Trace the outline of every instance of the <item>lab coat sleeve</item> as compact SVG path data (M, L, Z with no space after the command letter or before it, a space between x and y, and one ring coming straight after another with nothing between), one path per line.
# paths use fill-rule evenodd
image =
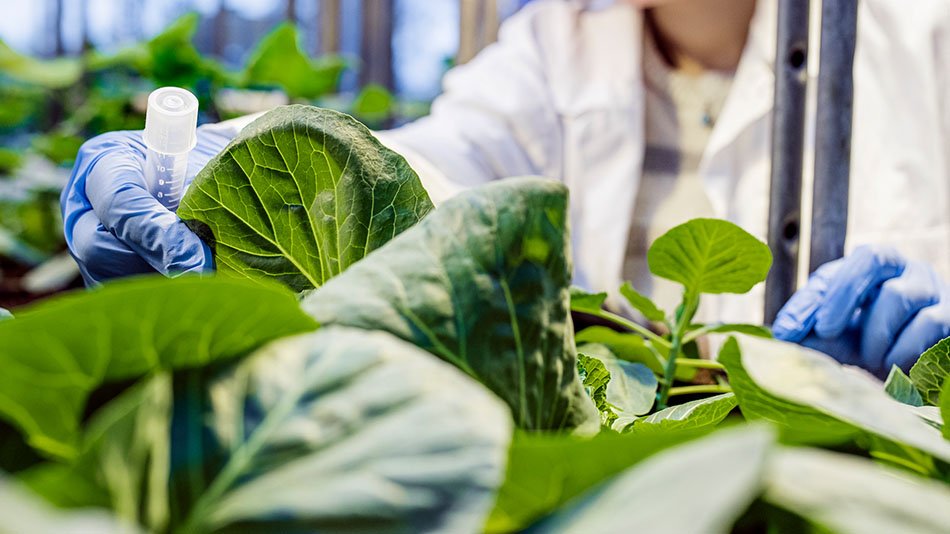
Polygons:
M430 115L397 129L376 133L382 143L403 155L419 174L425 187L436 204L462 190L499 178L522 175L542 175L559 178L560 129L546 80L543 57L538 42L539 10L529 6L502 25L498 42L488 47L469 63L452 69L445 77L443 94L434 101Z

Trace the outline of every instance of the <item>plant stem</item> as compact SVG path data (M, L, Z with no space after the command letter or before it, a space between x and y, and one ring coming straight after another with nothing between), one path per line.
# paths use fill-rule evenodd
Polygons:
M725 370L725 367L721 364L715 361L691 358L677 358L676 363L676 367L688 367L706 369Z
M653 332L646 327L628 319L605 310L594 312L585 310L585 313L613 323L638 333L665 348L671 348L671 343L662 337Z
M695 385L691 386L687 386L670 388L668 395L671 396L704 393L728 393L732 391L731 387L718 385Z
M686 292L683 302L677 314L675 327L671 333L671 342L666 366L661 387L657 397L657 403L658 409L665 409L675 377L676 366L685 335L699 304L699 296Z

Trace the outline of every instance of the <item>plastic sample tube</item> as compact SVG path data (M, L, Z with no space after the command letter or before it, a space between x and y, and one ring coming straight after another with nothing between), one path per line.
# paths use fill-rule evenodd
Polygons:
M150 193L163 205L171 211L176 211L184 189L189 154L196 144L196 135L198 104L196 97L187 90L175 87L164 87L154 91L149 95L143 139L147 149L146 156L145 177Z

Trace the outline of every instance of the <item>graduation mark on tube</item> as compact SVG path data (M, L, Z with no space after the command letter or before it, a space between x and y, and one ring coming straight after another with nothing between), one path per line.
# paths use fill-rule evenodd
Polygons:
M143 139L147 149L146 154L145 179L150 193L164 206L173 212L177 209L184 189L190 151L195 147L197 122L198 104L197 98L189 91L175 87L163 87L154 91L149 95Z

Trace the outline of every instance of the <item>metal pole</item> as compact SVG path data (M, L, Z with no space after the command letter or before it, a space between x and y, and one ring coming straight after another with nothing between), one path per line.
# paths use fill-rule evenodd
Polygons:
M393 0L363 0L362 5L363 12L361 53L362 67L360 74L360 85L364 86L370 83L375 83L392 90L394 86L392 60Z
M785 0L778 3L778 25L775 70L775 95L772 131L772 163L768 239L774 258L773 265L766 282L765 308L765 321L768 325L796 288L799 238L804 140L805 106L807 75L809 25L809 0Z
M325 54L338 53L340 45L340 29L341 9L340 0L321 0L319 11L320 45L320 53Z
M815 160L810 266L811 273L825 263L843 256L847 229L853 101L853 66L856 38L858 0L823 0L822 13Z

